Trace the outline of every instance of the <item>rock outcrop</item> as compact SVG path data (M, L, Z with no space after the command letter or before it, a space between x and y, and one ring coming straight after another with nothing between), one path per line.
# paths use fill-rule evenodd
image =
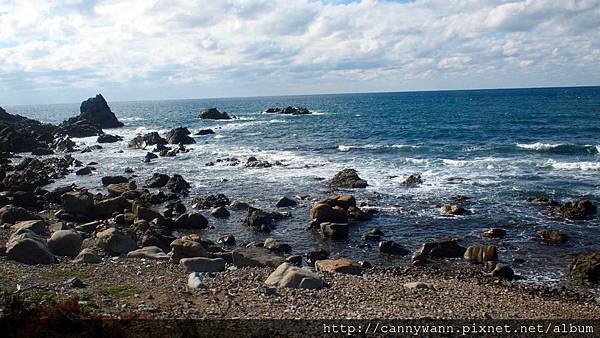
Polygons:
M231 117L225 112L221 112L216 108L208 108L199 112L198 117L198 118L205 119L223 120L227 119L231 119Z
M265 282L266 285L288 288L319 289L324 286L323 280L315 273L309 270L298 267L288 263L283 263L277 267L277 269L269 276Z
M181 127L173 129L166 134L165 138L169 144L194 144L195 140L191 137L189 136L191 133L188 129L183 127Z
M307 115L312 113L306 108L304 107L297 107L287 106L289 107L281 108L269 108L264 112L267 113L277 114L292 115Z
M571 264L569 269L571 278L576 281L585 284L596 284L600 282L600 251L578 256Z
M368 186L367 181L362 179L358 176L358 172L354 169L344 169L339 172L332 178L330 182L330 186L332 189L341 188L365 188Z

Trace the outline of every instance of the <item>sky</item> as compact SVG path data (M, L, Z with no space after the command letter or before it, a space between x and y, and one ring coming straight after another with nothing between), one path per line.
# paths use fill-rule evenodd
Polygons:
M109 101L362 92L489 88L600 85L600 0L425 0L403 1L366 0L359 1L311 0L140 0L118 1L113 0L13 1L0 0L0 105L77 102L101 92Z

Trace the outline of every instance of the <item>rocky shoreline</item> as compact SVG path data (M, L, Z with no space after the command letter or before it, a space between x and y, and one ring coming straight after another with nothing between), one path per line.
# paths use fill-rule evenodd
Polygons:
M104 143L119 142L121 137L104 133L104 129L123 127L102 96L98 95L83 102L78 116L54 126L9 113L0 108L0 191L0 256L0 286L4 303L16 294L31 303L46 306L77 298L77 311L116 318L130 312L148 318L385 318L587 318L600 319L600 301L595 292L600 281L600 252L580 256L570 263L569 280L560 288L521 284L510 265L503 261L494 245L477 244L465 247L457 237L424 243L415 253L389 238L375 225L363 235L363 240L377 245L381 255L393 257L413 256L410 261L391 268L378 267L367 261L356 261L343 257L331 257L327 251L297 252L286 242L270 237L261 243L238 243L231 234L212 242L193 232L209 228L214 219L230 218L230 210L244 210L246 215L240 225L261 233L268 233L277 227L278 222L289 217L302 197L282 196L273 210L262 210L220 194L193 196L191 204L182 201L190 195L191 185L178 173L156 173L150 177L137 177L131 167L101 178L105 192L93 194L84 188L71 185L45 190L46 186L74 172L78 175L90 175L98 163L83 163L75 157L78 152L92 152ZM312 203L304 226L322 241L345 241L353 224L368 222L378 209L362 205L350 192L369 186L356 170L349 168L341 171L327 181L329 194ZM141 161L148 164L161 157L172 157L191 151L187 146L195 143L188 128L178 127L163 135L154 131L128 140L129 147L148 151ZM579 219L596 217L598 207L588 200L560 203L541 197L523 202L539 204L547 208L548 217ZM215 159L252 170L284 165L251 157L244 162L237 159ZM441 206L440 213L452 216L470 213L460 205L466 198L457 196L452 203ZM538 236L548 244L566 242L565 235L550 229L539 229ZM236 118L211 107L200 112L197 118L221 120ZM299 115L310 114L308 108L268 108L267 113ZM97 136L97 145L78 150L71 138ZM422 176L415 174L405 179L406 186L422 184ZM493 228L485 232L486 237L501 238L506 230ZM195 135L209 135L209 130L199 130ZM29 152L33 157L20 157Z

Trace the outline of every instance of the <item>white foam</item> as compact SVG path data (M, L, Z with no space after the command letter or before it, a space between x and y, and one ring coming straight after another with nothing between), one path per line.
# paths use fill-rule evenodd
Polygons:
M600 171L600 162L585 161L579 162L561 162L553 160L548 160L546 163L550 166L556 169L563 170L572 170L593 171Z
M419 148L419 146L399 144L387 145L376 144L354 145L345 145L343 144L338 146L338 150L344 152L351 151L349 150L356 149L373 149L371 150L380 149L392 148L401 149L412 149Z
M547 150L556 148L562 146L562 144L550 144L546 143L536 142L537 143L527 144L517 144L517 147L525 149L534 150Z
M283 120L276 119L272 119L272 120L267 121L272 124L279 123L287 123L287 121Z

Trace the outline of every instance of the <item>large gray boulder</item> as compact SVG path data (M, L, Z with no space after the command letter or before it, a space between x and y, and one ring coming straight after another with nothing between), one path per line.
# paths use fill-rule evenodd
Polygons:
M51 237L48 241L48 247L52 253L56 255L63 256L68 256L73 257L78 255L80 251L83 240L81 236L76 231L70 230L59 230L54 232Z
M73 192L67 192L61 196L62 208L67 212L74 215L86 216L90 216L93 212L94 203L94 199L92 194L86 191L75 191Z
M205 119L213 119L218 120L227 119L231 119L231 117L225 112L220 112L218 109L214 108L210 108L199 111L198 118Z
M156 260L168 260L169 256L160 248L156 246L148 246L132 251L130 251L127 255L128 258L140 258Z
M43 264L53 264L56 260L53 254L48 249L45 243L39 240L25 236L18 236L11 239L7 244L7 248L6 252L8 259L23 263L30 265Z
M170 244L171 250L171 258L173 262L178 263L182 258L199 257L205 257L209 254L204 247L198 242L182 238L178 238Z
M96 234L96 238L98 241L98 246L102 249L111 254L118 255L125 254L137 248L137 244L135 240L131 237L123 233L115 228L110 228Z
M41 220L41 217L23 208L12 205L6 205L0 209L0 224L4 223L13 224L23 221L34 220Z
M323 287L324 283L320 276L313 272L303 268L298 267L288 263L281 263L273 273L271 273L265 282L266 285L289 288L315 289L319 289Z
M233 264L237 267L271 267L275 268L285 262L285 258L281 256L272 253L268 250L264 248L256 247L249 247L245 248L239 248L233 251L232 256L233 260Z
M179 261L180 266L184 267L186 270L186 272L220 272L225 270L225 266L226 262L224 259L220 258L196 257L190 258L184 258Z
M128 200L121 196L113 198L109 198L96 202L94 206L94 212L97 217L103 218L110 217L113 213L118 212L123 212L123 210L129 206Z

